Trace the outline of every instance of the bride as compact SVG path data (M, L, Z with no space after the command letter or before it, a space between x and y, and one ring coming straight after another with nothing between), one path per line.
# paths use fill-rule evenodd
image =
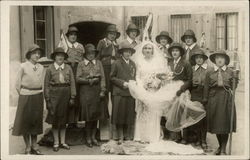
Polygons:
M137 141L149 143L158 142L162 140L161 131L160 120L162 116L165 116L167 120L166 126L168 130L174 131L178 131L197 122L205 116L205 112L202 108L201 104L197 102L190 102L190 94L187 90L184 94L183 92L180 97L176 97L176 92L179 90L183 83L182 81L172 81L173 75L168 65L167 61L164 57L162 52L158 48L155 44L149 41L145 41L136 48L136 52L131 58L135 63L137 68L136 81L130 81L128 86L131 94L137 101L136 104L136 119L134 140Z

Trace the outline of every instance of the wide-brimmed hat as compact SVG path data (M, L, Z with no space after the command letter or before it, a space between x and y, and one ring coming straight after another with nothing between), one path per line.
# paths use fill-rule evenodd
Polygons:
M133 53L131 54L135 53L135 49L132 48L130 43L128 41L124 41L119 44L119 48L118 53L121 54L125 51L128 50L129 50Z
M93 52L94 50L96 56L98 52L98 51L93 44L89 43L85 45L85 52L84 56L85 56L91 52Z
M35 51L37 50L41 50L39 51L43 52L43 49L41 48L36 44L31 44L28 49L28 50L25 55L26 60L27 59L30 59L31 54Z
M63 48L59 47L57 48L56 48L52 54L50 56L51 59L55 60L56 55L61 54L65 55L64 56L65 61L68 57L68 56L67 52L66 54Z
M128 36L130 31L135 30L137 31L137 36L141 35L140 34L140 30L139 29L135 24L131 23L132 24L129 24L126 30L126 33Z
M177 42L173 42L168 49L168 53L172 56L172 49L174 48L178 48L180 51L181 56L183 56L185 52L185 51L181 44Z
M194 65L195 63L195 58L197 55L201 55L203 57L204 61L208 59L208 56L204 54L206 53L201 49L199 48L200 49L196 49L193 51L193 55L191 56L191 60Z
M190 30L186 30L184 34L182 35L181 39L184 43L185 42L185 38L186 36L190 36L193 37L195 43L197 40L198 39L196 39L194 31L189 29Z
M161 31L159 35L156 36L156 42L159 43L160 43L160 39L161 37L165 37L169 40L168 41L170 45L173 41L171 37L170 37L168 32L166 31Z
M227 66L230 62L230 58L224 50L219 50L217 51L216 51L212 54L209 56L209 59L214 63L215 63L215 59L216 55L220 55L225 57L226 62L225 63Z
M109 25L106 30L106 33L115 32L116 34L116 38L117 40L120 36L120 33L116 27L116 25L112 25L114 24L110 25Z
M77 27L73 26L69 26L68 30L66 34L67 37L69 34L73 32L78 33L78 31Z

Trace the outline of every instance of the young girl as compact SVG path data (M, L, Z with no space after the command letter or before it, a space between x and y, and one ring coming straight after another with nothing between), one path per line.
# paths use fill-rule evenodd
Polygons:
M184 83L181 87L181 88L177 93L176 95L179 96L184 92L189 89L190 89L192 82L192 68L189 62L185 60L183 56L184 56L185 52L181 44L177 43L172 43L168 50L168 51L172 57L173 58L169 61L169 65L171 69L174 74L174 79L172 80L180 80L184 82ZM174 141L179 142L181 141L181 134L182 133L178 132L171 135L171 136ZM184 131L182 141L181 143L186 143L186 136Z
M56 48L54 52L51 55L51 57L55 62L49 66L46 72L44 86L44 92L47 108L49 112L46 121L47 123L52 124L52 129L54 140L53 151L57 152L61 146L61 148L69 150L70 148L65 142L66 125L68 120L68 112L69 106L73 106L76 93L75 82L73 72L70 66L63 62L69 57L62 48ZM60 135L60 141L61 145L59 146L59 133Z
M192 86L191 93L191 100L193 101L197 101L204 104L204 84L206 76L206 75L210 70L211 72L211 68L206 62L206 61L208 58L202 49L196 49L198 50L194 50L194 54L191 57L191 61L195 64L192 68L193 72ZM207 149L206 136L206 118L205 118L201 120L201 121L194 125L190 127L196 134L197 141L196 144L197 146L201 146L203 149Z
M76 80L80 87L80 121L86 121L85 129L86 127L86 145L89 147L93 147L93 145L98 146L100 145L96 138L97 128L97 124L98 120L105 120L109 117L108 112L106 105L105 107L106 102L104 100L106 88L104 72L103 67L100 61L96 59L97 51L92 43L85 46L86 52L84 56L84 61L80 62L77 69Z
M226 66L229 64L230 60L229 56L227 55L225 51L217 51L209 57L210 59L215 65L213 70L207 74L205 82L205 88L204 97L207 98L203 101L207 101L207 128L210 133L216 134L219 143L219 147L215 153L217 155L226 155L226 147L230 131L231 113L233 108L233 126L232 131L235 132L236 130L236 113L235 106L236 105L232 106L232 94L233 78L236 78L234 72Z
M20 70L17 76L16 88L19 95L18 103L14 125L12 134L15 136L23 136L26 145L25 154L35 154L40 155L41 153L37 147L37 135L43 133L43 94L42 87L43 75L44 67L40 64L37 63L38 59L40 58L42 49L38 45L34 44L29 47L28 53L27 51L26 56L27 61L21 64Z
M133 140L133 136L131 132L131 128L134 124L135 116L135 101L131 95L128 89L128 81L131 80L135 80L135 69L136 71L135 63L130 60L131 55L136 52L135 51L128 42L125 41L120 44L120 48L117 53L120 53L122 57L114 62L111 69L111 81L113 84L113 96L114 101L113 104L114 104L112 112L112 124L116 125L117 130L119 139L118 144L119 144L123 143L124 137L124 133L128 134L127 135L127 140Z

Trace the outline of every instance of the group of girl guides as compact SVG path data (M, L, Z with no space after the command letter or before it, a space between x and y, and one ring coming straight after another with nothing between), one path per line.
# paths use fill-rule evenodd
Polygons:
M74 26L70 26L66 35L69 49L66 53L63 48L57 47L50 57L54 62L45 69L38 61L41 55L44 50L34 43L29 47L26 56L27 61L22 63L17 78L16 88L19 95L17 110L12 134L16 136L23 136L26 147L25 154L34 154L38 155L42 154L37 145L37 135L43 134L43 115L44 101L48 112L45 122L52 125L52 131L54 140L53 151L57 152L60 149L70 150L70 146L65 141L66 127L74 127L78 121L85 121L85 135L86 143L87 147L100 146L100 137L97 137L98 124L110 118L112 124L115 128L110 139L116 140L118 144L133 140L135 117L136 117L135 106L135 100L130 94L128 87L128 80L135 80L136 72L136 65L130 58L135 51L135 47L141 42L136 39L140 35L140 31L135 24L129 24L126 30L127 38L123 40L118 45L116 40L120 37L120 33L114 24L107 27L105 38L100 40L96 48L93 44L88 44L84 46L77 41L78 29ZM155 37L157 44L168 61L169 66L173 72L178 74L174 75L174 80L182 80L184 84L175 96L179 96L188 89L191 94L191 100L202 103L206 111L206 117L194 125L183 129L182 132L173 132L164 127L166 120L162 117L161 123L165 140L166 139L184 144L193 144L204 149L207 148L206 136L208 132L215 134L218 140L218 148L215 153L217 155L225 155L229 134L231 131L236 132L236 118L235 107L232 103L232 92L233 80L236 76L232 69L227 66L230 62L230 58L225 51L221 50L216 51L208 57L198 45L195 33L191 30L186 30L181 39L184 45L174 42L167 31L163 31ZM109 116L108 106L110 100L112 105L112 112ZM230 127L232 109L234 113L232 129ZM208 60L213 63L207 63Z

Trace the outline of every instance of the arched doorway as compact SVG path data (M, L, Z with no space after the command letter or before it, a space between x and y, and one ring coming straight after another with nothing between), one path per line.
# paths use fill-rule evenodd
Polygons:
M83 22L79 22L71 24L70 26L73 25L77 27L79 31L78 40L78 41L84 45L88 44L86 43L93 43L96 47L99 41L100 40L105 37L105 33L107 26L111 24L111 23L104 22L98 21L81 21Z

